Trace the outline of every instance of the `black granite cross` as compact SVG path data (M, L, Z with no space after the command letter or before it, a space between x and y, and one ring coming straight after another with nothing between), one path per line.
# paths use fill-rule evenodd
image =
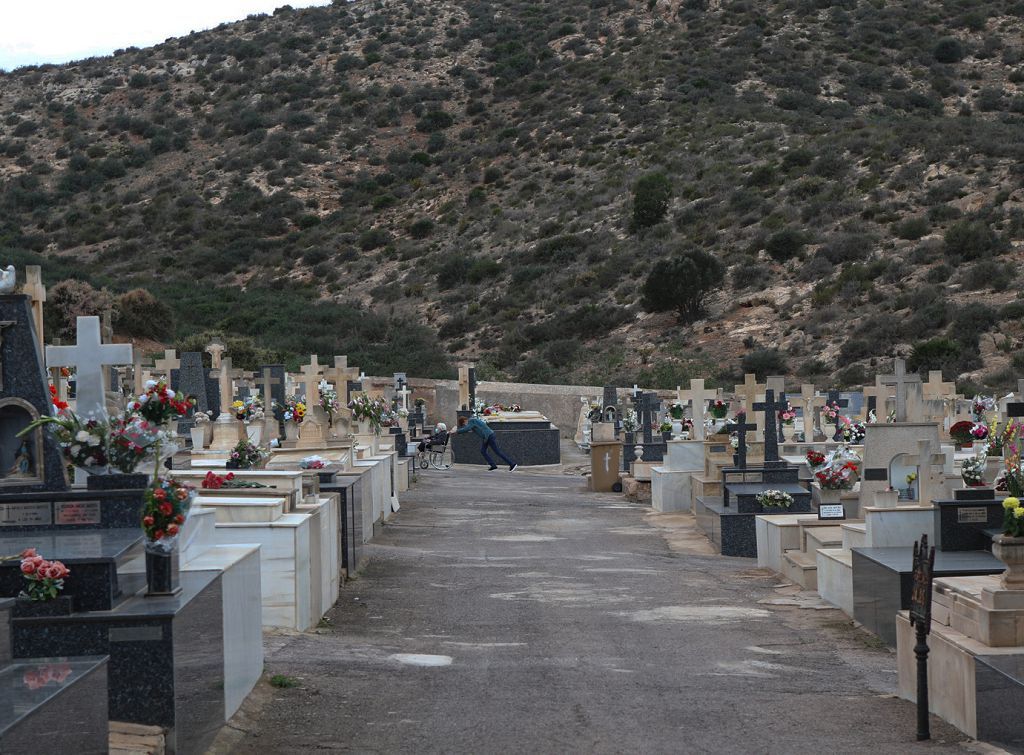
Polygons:
M827 392L826 400L829 405L841 408L847 408L849 405L849 400L841 397L839 392L833 390ZM842 424L839 414L834 420L835 426L835 431L832 440L840 443L843 439Z
M643 435L643 444L648 445L653 443L653 434L652 425L657 406L660 402L655 393L641 393L639 401L639 410L638 414L642 425Z
M476 402L476 396L477 382L475 368L470 366L468 369L468 380L469 406L470 410L475 410Z
M781 466L786 463L780 460L778 448L778 435L777 424L779 412L787 407L786 395L782 392L776 402L773 389L765 389L765 402L758 402L753 405L753 410L763 412L765 416L764 429L764 438L765 446L764 457L766 466Z
M745 417L739 421L731 423L730 428L732 431L737 433L737 447L735 457L735 466L740 469L746 469L747 463L747 455L746 432L758 429L757 425L746 423Z

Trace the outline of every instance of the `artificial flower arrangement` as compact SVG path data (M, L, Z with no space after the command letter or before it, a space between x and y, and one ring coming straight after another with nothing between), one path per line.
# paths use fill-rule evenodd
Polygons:
M169 553L173 548L178 534L186 519L195 494L192 487L172 479L156 475L151 485L144 494L142 525L148 548Z
M330 422L333 422L334 415L339 412L341 408L337 391L332 388L326 381L322 381L319 388L320 396L320 405L327 415Z
M866 427L865 423L851 420L848 416L841 417L843 427L841 430L844 443L856 445L862 443L866 436Z
M259 395L252 395L243 400L237 400L232 403L232 410L237 420L247 423L265 418L264 405L262 399Z
M317 455L303 458L299 463L300 469L322 469L327 466L327 462L321 457Z
M209 470L201 483L201 488L210 490L227 489L243 489L268 488L269 486L255 481L237 480L233 472L229 472L225 475L219 475Z
M978 441L983 441L988 439L990 432L988 426L979 422L974 424L970 431L973 440Z
M1008 496L1003 501L1004 514L1003 531L1004 536L1017 538L1024 537L1024 509L1019 498L1015 496Z
M788 401L786 407L778 412L778 418L784 425L793 425L797 415L796 411Z
M227 462L228 468L237 469L250 469L258 467L263 461L265 457L265 453L257 446L248 440L241 440L231 451Z
M156 381L150 380L145 385L145 392L134 400L130 406L130 410L138 414L154 425L162 426L179 417L187 414L195 405L194 401L185 399L180 392L175 392L163 381Z
M680 403L676 402L671 405L669 409L669 413L672 418L676 420L682 420L684 416L685 412L685 407Z
M1018 419L1013 419L1008 424L1003 434L1003 446L1004 470L1002 474L1003 484L1006 490L1014 497L1021 498L1024 494L1024 474L1021 467L1021 454L1024 449L1024 425Z
M964 461L961 466L961 476L965 484L969 487L978 487L984 485L984 475L986 468L986 454L980 454Z
M973 443L976 440L982 440L986 438L988 434L987 428L985 428L982 437L977 437L976 433L981 433L981 430L974 429L980 426L976 423L968 420L961 420L950 427L949 432L950 438L958 445L965 445Z
M307 410L306 404L298 399L294 396L287 396L283 405L278 407L283 421L287 422L291 421L297 424L301 424L305 417Z
M414 405L417 409L421 410L426 405L426 401L423 397L419 397L414 400Z
M980 395L976 395L972 402L971 413L977 423L981 423L986 412L993 412L996 407L996 402L994 397L989 397Z
M20 554L21 561L20 566L21 573L26 581L24 590L20 593L19 597L38 602L54 600L64 588L64 579L70 574L70 570L60 561L48 561L38 554L35 548L28 548Z
M907 474L905 478L908 487L913 485L916 481L919 475L915 472L910 472L912 473Z
M636 411L633 409L627 409L623 416L622 423L622 427L625 432L629 432L631 433L636 431L638 427L638 417Z
M823 453L813 449L807 450L806 457L807 461L812 470L814 470L824 465L826 461L826 455Z
M779 490L769 489L757 494L756 499L761 506L766 507L771 507L788 508L793 504L794 500L791 494Z
M72 666L68 663L49 663L39 665L25 671L22 676L22 681L28 690L38 690L50 683L63 684L72 673Z
M841 465L828 467L816 472L814 476L822 489L833 490L848 490L852 489L857 479L858 467L854 461L847 461Z
M386 403L381 399L374 399L363 393L355 396L351 399L348 407L351 411L354 418L358 421L368 421L374 429L379 429L382 425L387 407Z
M52 383L49 387L51 402L56 412L59 413L69 409L69 405L68 402L60 400L57 389Z
M659 423L658 427L658 431L662 433L668 432L672 432L672 426L671 422L665 419Z
M54 416L46 416L34 421L16 435L21 438L38 428L45 426L53 435L67 463L89 473L98 473L106 470L108 466L108 448L109 424L95 419L84 419L67 409Z
M729 408L729 402L719 399L714 399L709 406L709 410L713 418L718 419L723 419L727 416ZM737 412L737 417L739 416L740 412Z
M841 419L841 408L838 403L835 402L825 403L821 413L822 418L828 422L835 423Z
M162 442L169 439L164 429L152 423L143 417L130 412L110 421L107 454L109 465L124 474L132 474L143 461L153 459Z

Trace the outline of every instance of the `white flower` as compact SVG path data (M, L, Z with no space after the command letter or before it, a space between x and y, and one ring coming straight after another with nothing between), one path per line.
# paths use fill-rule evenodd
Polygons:
M144 385L146 392L158 385L158 382L154 380L148 380Z
M100 437L95 435L89 435L87 441L89 445L96 446L100 445L101 441Z
M89 439L90 435L88 431L82 430L76 434L75 439L80 442L85 442Z
M81 449L81 445L72 445L69 450L71 455L76 456L80 453Z

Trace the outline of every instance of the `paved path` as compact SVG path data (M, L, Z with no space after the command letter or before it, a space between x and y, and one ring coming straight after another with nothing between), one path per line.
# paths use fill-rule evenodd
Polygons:
M314 633L274 636L269 639L267 673L293 676L299 686L281 689L262 683L221 744L221 751L239 753L373 752L388 753L674 753L965 752L957 732L933 718L933 743L914 743L914 707L891 696L896 683L895 658L833 610L810 610L759 602L779 599L778 579L756 569L753 561L712 555L687 516L658 516L615 495L590 495L574 477L461 469L428 475L403 498L403 509L370 548L371 562L361 577L345 587L328 625Z

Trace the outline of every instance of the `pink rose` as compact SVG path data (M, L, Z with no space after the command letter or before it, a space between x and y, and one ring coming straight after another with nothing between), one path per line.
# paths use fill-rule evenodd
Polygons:
M23 574L28 575L33 575L36 571L36 564L30 560L26 560L21 563L21 570Z

